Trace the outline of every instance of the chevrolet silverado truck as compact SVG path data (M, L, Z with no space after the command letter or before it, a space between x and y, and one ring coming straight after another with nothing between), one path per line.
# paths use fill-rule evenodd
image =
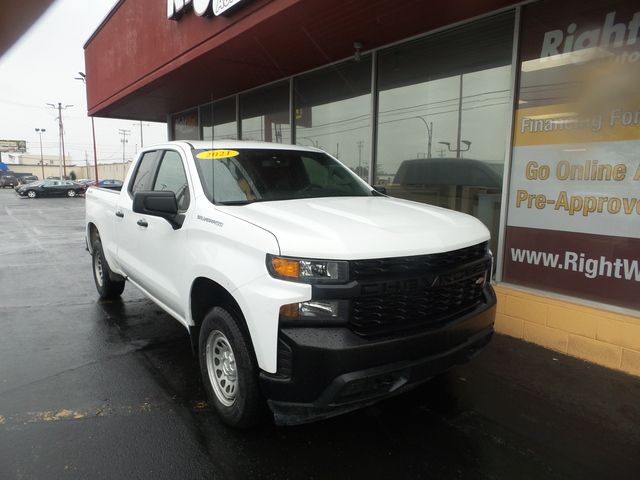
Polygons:
M120 191L90 187L86 194L86 238L98 295L104 299L117 298L129 281L188 330L210 403L227 425L243 428L255 425L270 408L276 423L286 425L318 420L362 407L410 389L453 366L472 359L489 342L493 332L496 298L491 285L492 256L488 246L489 232L480 221L468 215L438 207L388 197L359 178L349 168L319 149L254 142L228 141L221 142L177 141L143 149L131 168Z

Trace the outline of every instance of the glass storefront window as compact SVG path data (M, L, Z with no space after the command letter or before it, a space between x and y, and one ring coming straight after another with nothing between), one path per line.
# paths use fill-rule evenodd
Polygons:
M512 111L510 100L511 65L514 20L513 13L507 13L384 50L379 55L378 79L379 91L378 147L375 183L386 185L390 195L458 210L474 215L483 221L492 232L492 249L496 249L499 230L500 204L508 122Z
M199 139L198 116L198 109L192 109L194 110L174 115L172 121L172 127L173 131L172 140L195 140Z
M243 140L263 141L281 143L291 143L291 129L289 119L289 107L290 103L289 82L287 81L267 86L240 96L241 126L241 134Z
M295 114L296 144L317 147L329 152L348 166L363 179L368 180L371 155L371 56L366 56L357 61L352 60L295 78Z
M509 282L636 310L640 309L640 200L640 56L637 39L640 16L637 0L571 0L556 2L547 0L523 6L520 45L519 88L515 115L509 205L505 238L504 279Z
M201 140L216 140L237 139L236 106L235 97L232 97L200 107L200 118Z

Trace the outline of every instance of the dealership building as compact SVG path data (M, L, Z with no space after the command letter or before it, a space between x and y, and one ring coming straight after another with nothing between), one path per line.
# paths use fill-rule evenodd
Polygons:
M478 217L491 230L498 298L497 331L609 367L640 376L640 81L640 6L636 0L547 0L520 2L509 0L452 0L445 2L413 0L120 0L85 45L88 109L91 116L167 122L169 139L197 140L244 139L319 147L335 156L372 185L384 185L390 195L462 211Z

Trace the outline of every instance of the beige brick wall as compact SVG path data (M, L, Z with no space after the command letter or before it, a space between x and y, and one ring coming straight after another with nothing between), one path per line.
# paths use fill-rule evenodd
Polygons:
M107 164L99 163L98 167L100 179L115 179L124 180L124 173L128 172L131 162L124 164L117 162L118 163ZM67 165L67 175L74 170L77 179L86 178L95 179L94 165L85 166L73 165ZM38 165L11 165L9 167L11 171L18 173L31 173L41 178L42 176L42 166ZM45 173L45 178L49 176L59 176L59 165L45 165L44 169Z
M499 284L495 286L498 297L498 304L495 328L497 332L521 339L604 366L640 376L640 312L626 315L531 293L509 286Z

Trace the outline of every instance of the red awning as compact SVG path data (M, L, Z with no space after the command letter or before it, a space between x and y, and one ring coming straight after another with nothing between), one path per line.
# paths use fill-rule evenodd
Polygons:
M429 2L415 0L243 0L230 16L198 17L193 11L185 13L179 21L167 19L167 2L158 0L121 0L86 44L85 51L89 113L96 116L165 121L167 114L176 112L282 78L346 58L354 54L353 42L361 42L365 51L503 8L516 2L512 0L451 0L447 2Z

